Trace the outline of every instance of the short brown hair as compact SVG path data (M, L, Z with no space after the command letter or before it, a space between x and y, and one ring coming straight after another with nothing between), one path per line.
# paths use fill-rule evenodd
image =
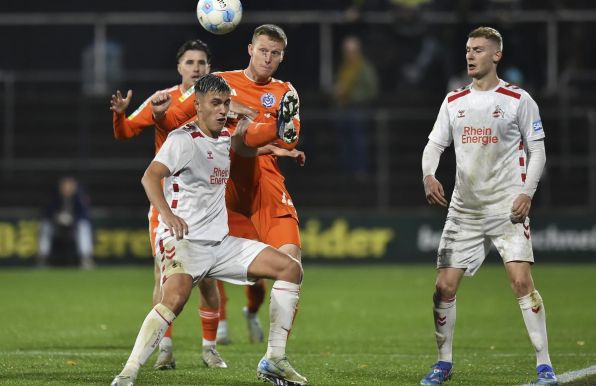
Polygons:
M285 33L282 28L276 25L272 24L265 24L257 27L254 31L252 39L253 45L255 41L260 35L265 35L271 38L271 39L283 42L285 48L287 45L287 37Z
M468 38L475 38L482 37L492 41L498 45L499 51L503 51L503 41L502 36L499 31L491 27L478 27L469 33Z

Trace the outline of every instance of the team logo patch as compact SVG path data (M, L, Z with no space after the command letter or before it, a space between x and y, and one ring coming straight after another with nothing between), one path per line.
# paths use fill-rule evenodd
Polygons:
M543 130L543 128L541 120L537 120L532 123L533 129L535 132L539 132Z
M263 106L267 108L274 106L276 99L274 95L268 92L264 94L263 94L260 99Z
M495 109L492 114L493 117L496 118L503 118L504 116L504 112L500 107L499 105L496 105Z
M211 159L213 159L213 155L212 151L207 151L207 159L213 160Z
M461 118L465 117L465 110L458 110L458 113L457 118Z

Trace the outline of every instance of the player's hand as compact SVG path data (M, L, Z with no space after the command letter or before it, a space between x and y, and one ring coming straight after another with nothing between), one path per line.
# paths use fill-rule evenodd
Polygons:
M274 146L272 146L272 154L273 154L279 157L287 157L295 159L299 166L305 166L306 156L304 152L296 149L289 150L281 148Z
M119 114L124 113L130 103L132 95L132 90L129 89L125 98L122 97L120 90L117 90L116 94L111 96L110 106L110 110L111 110Z
M513 223L523 223L528 215L531 207L531 199L528 195L524 194L519 194L514 201L512 205L510 218Z
M177 216L172 213L168 213L163 215L162 216L164 222L167 226L170 231L171 236L175 236L177 240L183 239L184 235L188 235L188 226L186 222L181 218Z
M441 183L432 175L428 175L423 180L425 195L428 203L432 205L440 205L444 207L448 207L448 202L445 197L444 190Z
M239 117L244 116L252 120L254 120L258 115L258 111L236 101L232 101L230 105L230 111L238 115Z
M249 125L253 122L253 121L246 116L244 117L238 121L234 134L243 138Z
M166 91L157 91L151 98L151 104L154 118L158 119L162 118L167 110L171 104L172 100L171 95Z

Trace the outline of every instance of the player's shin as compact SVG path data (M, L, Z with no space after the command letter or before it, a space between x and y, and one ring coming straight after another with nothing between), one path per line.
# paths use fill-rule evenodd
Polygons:
M149 312L142 325L134 345L133 349L124 369L122 373L136 373L141 365L142 366L158 345L168 327L176 317L174 313L161 303L159 303Z
M454 331L456 319L456 301L455 297L450 299L442 299L439 294L435 293L433 297L434 306L433 311L435 326L435 335L437 343L438 355L438 361L448 362L452 362L452 347Z
M549 356L546 326L546 319L543 301L537 290L533 290L531 293L525 296L518 298L518 302L520 306L522 314L529 336L536 353L537 365L547 364L547 365L551 366L551 361Z
M273 283L270 298L270 327L267 354L268 359L285 357L285 351L288 334L292 327L294 315L299 298L300 285L285 281L278 280Z
M202 327L203 337L202 346L215 346L216 342L216 338L220 315L218 309L213 309L205 307L201 307L199 311Z

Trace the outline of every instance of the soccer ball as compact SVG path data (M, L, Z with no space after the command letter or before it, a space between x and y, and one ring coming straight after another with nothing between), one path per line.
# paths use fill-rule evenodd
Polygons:
M197 6L197 17L201 25L209 32L220 35L228 33L235 29L240 22L242 17L242 5L240 0L199 0Z

